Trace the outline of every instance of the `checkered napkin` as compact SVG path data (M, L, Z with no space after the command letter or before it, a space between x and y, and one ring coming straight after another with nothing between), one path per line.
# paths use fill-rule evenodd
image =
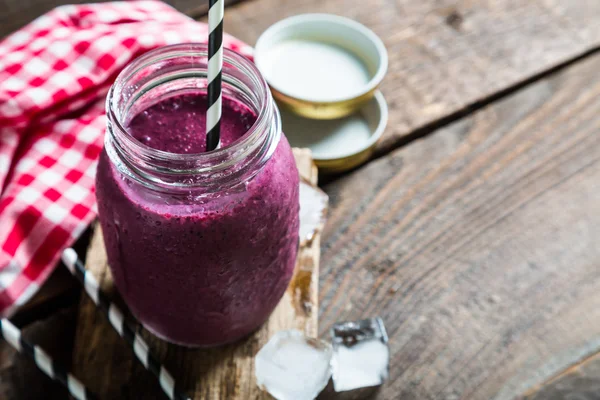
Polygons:
M205 42L207 38L207 25L192 20L163 3L155 1L133 1L58 7L0 42L0 315L7 316L32 296L57 264L61 251L72 244L96 216L94 185L97 158L102 147L105 127L104 98L119 71L134 58L148 50L163 45L187 42ZM224 46L250 56L252 48L226 34Z

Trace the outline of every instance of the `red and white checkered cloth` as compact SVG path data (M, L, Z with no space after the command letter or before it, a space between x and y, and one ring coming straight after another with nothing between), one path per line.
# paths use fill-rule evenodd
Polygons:
M96 216L94 185L97 158L102 147L105 127L104 99L109 87L121 69L138 55L158 46L187 42L205 42L207 38L207 25L192 20L163 3L155 1L135 1L58 7L0 42L0 315L7 316L32 296L57 264L62 250L72 244ZM250 56L252 48L230 36L225 36L224 46Z

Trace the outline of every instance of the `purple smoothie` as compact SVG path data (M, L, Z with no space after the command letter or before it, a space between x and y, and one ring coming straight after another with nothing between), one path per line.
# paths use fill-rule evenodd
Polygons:
M293 272L298 244L299 179L291 149L283 134L275 151L259 173L246 184L245 192L217 196L207 201L191 201L150 192L137 183L124 178L103 151L99 161L96 184L99 213L110 266L118 289L133 312L150 330L172 342L193 346L211 346L234 341L257 329L268 317L285 291ZM205 127L206 97L202 94L185 94L163 100L134 116L126 128L131 136L150 147L172 153L202 153L205 149ZM245 106L232 100L224 99L221 129L221 143L224 148L242 137L257 119L256 114Z

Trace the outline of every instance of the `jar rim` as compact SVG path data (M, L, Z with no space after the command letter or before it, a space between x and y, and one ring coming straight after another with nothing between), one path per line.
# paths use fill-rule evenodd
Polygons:
M252 93L256 100L255 109L257 116L255 121L242 137L227 146L209 152L191 153L173 153L153 148L135 139L124 126L128 109L122 111L118 103L127 98L122 92L135 77L159 63L183 57L189 57L208 60L208 45L199 43L189 43L164 46L147 52L134 60L122 70L109 90L106 101L108 123L107 136L105 143L109 156L119 158L119 164L125 164L126 173L138 181L148 186L177 187L188 187L230 186L231 182L224 182L229 177L244 176L248 178L254 176L259 171L252 171L242 174L239 170L246 167L255 170L263 166L273 153L281 133L281 122L279 114L266 81L253 62L244 56L230 49L224 49L223 54L224 67L222 71L224 85L229 79L233 82L236 78L227 72L227 67L237 70L250 80ZM194 183L178 181L176 177L195 176ZM206 66L198 67L198 74L206 73ZM126 99L136 101L144 92L136 97ZM160 172L161 178L155 176L156 171ZM199 179L204 175L206 179Z
M116 100L114 94L119 83L125 82L133 75L145 66L156 61L155 57L160 55L160 60L183 54L204 57L208 57L208 45L203 43L190 43L163 46L149 51L135 59L118 74L108 93L106 107L111 116L112 123L122 132L126 133L127 129L122 124L120 119L115 113L114 101ZM191 161L201 158L210 159L215 158L227 151L237 147L243 147L247 145L252 134L256 131L260 121L266 119L267 107L258 107L257 117L253 124L242 137L229 146L206 152L194 153L173 153L153 148L137 140L132 136L127 134L123 136L134 149L143 152L149 151L166 161L173 159L187 159ZM259 83L258 87L260 91L259 98L262 104L267 104L271 99L270 91L266 81L254 63L241 54L227 48L223 48L223 62L236 62L253 72Z

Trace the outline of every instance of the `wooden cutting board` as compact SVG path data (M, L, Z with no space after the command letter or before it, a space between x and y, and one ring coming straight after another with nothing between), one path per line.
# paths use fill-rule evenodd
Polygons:
M311 336L317 336L318 288L318 270L320 251L320 237L318 233L310 244L301 246L294 275L286 293L268 321L261 329L249 337L235 344L213 349L189 349L167 343L155 337L140 326L138 330L142 332L151 349L172 373L187 395L194 399L260 399L269 397L258 389L254 376L254 356L275 332L286 329L299 329ZM156 380L141 364L90 299L83 292L79 310L73 360L73 372L93 391L102 399L167 399ZM114 287L106 256L100 228L97 224L87 255L86 268L96 276L104 289L120 304L125 308ZM317 180L317 170L312 161L309 149L293 149L301 177L315 184Z

